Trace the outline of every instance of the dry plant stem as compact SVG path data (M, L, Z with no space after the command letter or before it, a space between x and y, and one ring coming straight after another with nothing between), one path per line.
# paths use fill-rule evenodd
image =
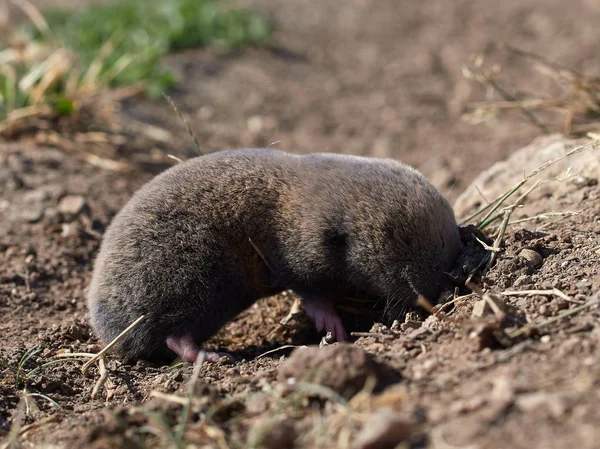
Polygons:
M180 420L176 434L177 441L182 441L184 432L188 421L196 384L203 364L206 358L206 353L202 350L198 355L194 365L192 376L188 385L188 395L184 406L181 413Z
M482 247L486 250L492 252L500 252L502 249L498 247L488 245L477 237L474 238L482 245Z
M471 281L467 281L469 282L466 282L466 287L470 289L473 293L479 295L479 296L483 296L484 292L478 285Z
M102 388L106 382L108 378L108 372L106 368L104 356L98 359L98 364L100 376L93 388L91 395L91 399L96 399L99 392Z
M44 17L39 10L32 3L27 0L10 0L14 5L18 6L41 33L47 36L50 34L50 29Z
M527 180L526 178L523 183L519 183L518 187L510 190L510 195L504 198L501 203L498 203L497 207L490 211L486 216L478 225L478 229L483 229L487 227L490 223L494 222L495 220L504 216L506 210L510 209L511 214L515 208L520 207L522 203L528 195L540 185L544 181L540 180L536 181L526 192L521 195L513 205L508 206L500 211L497 215L492 215L498 207L500 207L504 201L521 187Z
M499 320L501 320L505 318L506 314L500 309L496 303L492 298L491 294L483 294L482 298L487 304L494 313Z
M194 132L193 132L189 123L183 116L170 96L164 93L162 95L172 108L175 112L182 123L183 123L186 130L192 139L194 143L196 149L199 155L203 154L198 140Z
M416 304L424 309L429 313L433 314L434 310L434 306L423 296L419 295L416 300Z
M264 255L258 247L252 240L253 239L249 238L248 239L249 242L260 257L268 268L271 270L269 271L273 271L273 269L269 263Z
M458 224L463 225L487 211L488 209L493 208L480 223L484 222L488 218L513 194L523 185L529 180L552 165L572 155L591 148L597 148L600 144L600 136L589 132L587 136L593 140L583 145L577 147L569 151L560 157L545 163L540 166L528 175L505 193L501 195L491 203L481 208L463 220Z
M570 297L563 292L555 288L548 290L533 290L511 291L506 291L501 293L502 295L507 296L517 296L524 295L531 296L536 295L549 296L553 295L561 298L566 301L571 302L577 304L583 304L583 302L574 299Z
M547 219L553 217L561 217L565 218L578 215L584 210L579 211L574 211L554 212L550 212L539 214L535 216L511 221L508 223L509 225L516 224L536 220L540 220Z
M351 332L350 335L356 337L370 337L384 339L391 339L395 338L394 335L390 334L377 333L371 332ZM433 315L436 316L436 314Z
M470 293L470 294L459 296L441 305L437 311L435 311L434 315L436 316L440 313L448 308L452 305L463 300L473 297L476 293Z
M86 376L90 366L103 356L113 347L118 343L130 332L145 318L145 315L142 315L116 337L103 349L82 366L82 373Z
M524 184L527 180L522 180L514 187L490 203L482 207L472 214L464 219L460 221L459 225L463 225L487 211L488 209L493 208L486 216L482 221L489 217L492 214L502 205L502 203Z
M485 82L502 96L504 100L514 102L518 101L515 97L511 95L502 88L491 75L486 74L484 71L480 71L480 75L484 78ZM519 108L524 116L535 126L540 129L543 133L547 133L551 130L544 124L539 121L528 109Z
M176 156L171 154L167 154L167 157L176 161L179 163L183 163L184 161Z
M115 50L121 39L115 32L102 46L96 57L89 66L82 83L82 87L85 89L95 90L98 86L98 77L102 69L104 62Z
M265 352L259 355L255 358L257 360L263 357L276 352L286 349L302 347L306 347L307 346L288 345L284 345L279 347Z
M151 397L163 400L183 406L187 405L187 399L183 397L164 393L155 390L150 392Z
M538 329L545 326L553 323L562 319L580 312L581 311L591 307L596 306L600 303L600 299L594 299L579 306L559 314L559 315L550 318L534 325L527 325L509 334L509 338L515 338L524 334L532 329Z
M508 208L504 213L504 217L493 245L494 248L499 248L501 242L504 235L511 215L514 208ZM489 270L495 261L498 255L498 251L491 251L489 256L489 260L486 266L486 271Z
M517 208L522 206L522 204L527 196L540 185L546 181L544 180L538 180L525 192L515 201L515 203L503 209L496 215L491 217L485 222L480 224L480 229L484 229L486 227L491 223L497 219L503 217L506 210L510 210L511 213Z

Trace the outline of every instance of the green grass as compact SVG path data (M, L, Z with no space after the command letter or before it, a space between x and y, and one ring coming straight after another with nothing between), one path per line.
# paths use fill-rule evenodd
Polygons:
M42 89L45 102L55 107L58 113L69 113L71 109L69 99L73 89L66 93L69 77L76 77L80 86L118 87L141 83L149 95L157 96L176 83L174 75L162 62L162 58L168 53L190 48L211 47L226 51L251 45L261 45L269 42L272 29L272 23L254 12L229 7L225 1L215 0L122 0L99 5L91 5L75 10L58 9L54 8L42 10L41 15L48 25L48 30L33 24L27 25L25 29L29 44L42 44L53 50L64 48L72 52L69 62L70 66L61 77ZM0 63L0 121L12 110L28 106L34 102L32 92L42 81L43 71L36 83L30 86L31 92L19 84L26 75L42 65L46 56L32 61L12 61Z
M104 59L102 73L121 64L127 64L126 68L111 80L111 85L116 86L144 82L151 94L157 95L174 83L173 75L159 61L167 53L185 49L209 46L218 46L226 50L268 42L271 30L271 24L259 15L245 10L223 8L220 0L126 0L97 5L92 5L77 11L67 11L63 9L49 9L42 12L52 32L65 46L74 50L79 56L83 65L88 66L98 57L99 51L110 39L115 43L114 51ZM37 30L36 37L41 38L41 33Z

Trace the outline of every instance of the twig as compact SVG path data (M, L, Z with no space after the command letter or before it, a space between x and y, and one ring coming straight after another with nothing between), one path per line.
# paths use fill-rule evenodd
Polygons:
M562 217L564 218L578 215L583 211L581 210L579 211L574 211L554 212L550 212L539 214L535 216L514 220L509 222L509 225L522 223L524 222L536 220L541 219L547 219L553 217Z
M502 295L507 296L517 296L524 295L531 296L536 295L549 296L554 295L560 297L566 301L578 304L583 304L583 302L574 299L570 297L563 292L555 288L547 290L533 290L511 291L506 291L501 293Z
M91 395L91 399L96 399L99 392L106 382L108 378L108 372L106 368L104 356L98 359L98 364L100 376L93 388Z
M511 188L506 192L490 203L484 206L460 222L460 225L464 225L467 222L477 217L490 209L491 209L486 216L482 219L478 225L481 229L482 224L489 224L489 222L485 223L500 206L521 187L532 178L552 165L572 155L591 148L598 148L600 141L599 136L592 133L588 133L588 137L593 140L585 144L577 147L569 151L563 155L553 160L548 161L537 168ZM538 185L535 185L525 193L522 197L527 194ZM519 204L518 200L515 204Z
M175 112L184 125L186 130L192 139L194 143L196 149L199 155L203 155L199 142L188 121L184 118L182 114L171 97L164 93L162 95L172 108Z
M474 238L482 245L482 247L486 250L492 252L498 252L502 251L502 249L498 247L488 245L483 241L477 237Z
M419 295L416 300L416 304L426 310L428 313L433 314L434 310L434 306L422 295Z
M501 242L506 230L510 216L514 209L515 208L508 208L504 213L504 218L501 224L497 235L493 245L494 248L499 248ZM486 266L486 272L492 266L498 256L498 252L491 250L488 262Z
M395 338L394 335L388 334L379 333L371 332L351 332L350 335L356 337L370 337L386 339L391 339Z
M271 271L273 271L273 269L269 263L264 255L258 247L252 240L249 236L248 240L249 242L263 261L265 264L270 270Z
M474 293L469 293L469 294L461 296L459 296L443 304L439 307L437 311L435 311L434 316L436 316L443 311L448 308L452 305L458 302L469 298L474 296L476 294Z
M150 392L150 396L156 398L164 400L173 403L184 406L187 404L187 398L175 395L163 393L155 390L154 390Z
M259 359L267 355L286 349L293 348L305 347L307 346L288 345L284 345L279 347L265 352L257 356L255 359Z
M88 372L90 366L103 356L113 347L118 343L130 332L145 318L145 315L142 315L137 319L116 337L107 345L93 357L87 362L82 366L82 371L84 375L87 375L87 370Z
M561 319L575 314L581 311L594 306L600 304L600 299L595 299L590 301L572 309L566 311L556 316L543 321L534 325L527 325L509 334L509 338L515 338L527 332L532 329L538 329L545 326L560 320Z
M183 407L180 417L180 421L175 436L177 441L182 441L184 432L188 421L192 403L194 392L195 394L195 387L203 364L206 358L206 351L201 351L198 355L197 359L195 362L192 376L188 385L188 394L185 405Z
M513 102L517 102L517 100L514 96L510 94L501 87L491 74L486 73L486 71L478 67L480 76L482 76L486 83L499 93L501 97L505 100ZM542 123L527 109L520 107L522 113L532 124L538 128L544 133L549 133L549 129L546 125Z

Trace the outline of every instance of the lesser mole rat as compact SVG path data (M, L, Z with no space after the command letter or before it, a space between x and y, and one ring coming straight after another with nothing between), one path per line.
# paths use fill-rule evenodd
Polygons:
M269 149L226 150L190 159L158 175L139 190L113 220L105 234L95 266L87 300L94 330L103 342L109 342L143 314L146 318L118 344L118 351L129 361L140 359L164 364L177 356L194 362L204 342L257 299L290 289L297 294L319 330L329 330L339 342L348 338L335 307L349 298L360 298L371 304L384 304L381 319L385 322L401 317L420 294L436 302L461 245L457 226L451 206L441 193L416 170L394 160L323 153L296 155Z

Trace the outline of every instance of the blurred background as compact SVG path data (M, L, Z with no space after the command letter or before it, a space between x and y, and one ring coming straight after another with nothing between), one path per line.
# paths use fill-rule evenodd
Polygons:
M166 131L169 152L181 159L194 154L194 148L178 116L159 92L168 93L192 128L204 153L226 148L270 145L293 152L326 151L398 158L418 167L451 198L455 198L477 173L544 132L577 131L571 119L582 111L585 117L596 105L596 97L583 99L583 106L574 100L584 88L568 77L600 74L597 51L600 2L589 0L506 0L421 1L373 0L324 1L320 0L241 0L230 2L126 0L85 15L84 11L92 2L69 0L32 0L28 2L3 0L5 46L20 23L36 27L36 12L40 12L61 44L84 55L62 67L67 76L77 63L81 79L87 67L100 59L107 64L94 72L98 79L109 72L101 86L148 82L146 93L126 92L119 107L120 114ZM133 70L130 59L147 53L150 69ZM233 8L242 15L223 18L216 27L210 28L216 14ZM79 12L73 15L51 11L53 7ZM539 102L521 109L521 101ZM117 16L129 15L125 22Z

